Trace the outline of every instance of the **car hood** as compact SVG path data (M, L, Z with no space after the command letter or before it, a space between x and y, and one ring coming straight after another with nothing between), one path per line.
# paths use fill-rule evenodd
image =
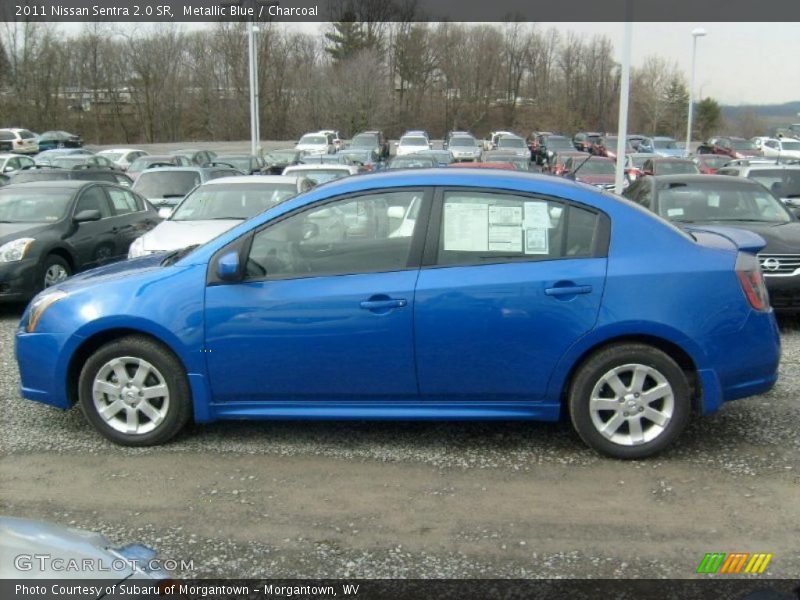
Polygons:
M149 252L173 250L196 244L202 244L241 223L242 219L227 219L223 220L183 221L165 220L143 236L144 244L144 250Z
M128 561L121 561L107 550L112 546L106 537L100 534L83 530L68 528L45 522L9 517L0 517L0 548L5 557L20 556L45 555L50 559L42 565L35 559L30 560L31 570L17 570L11 560L3 560L0 564L0 576L4 579L34 578L39 579L87 579L108 578L121 580L135 574ZM66 570L66 561L75 560L79 566L84 559L92 561L92 565L102 566L110 570L106 571L75 569ZM64 563L61 569L53 571L52 559L62 559Z
M592 185L600 185L613 184L615 181L615 175L591 174L576 174L576 180L580 182L586 183Z
M52 223L42 224L44 223L0 223L0 245L22 237L32 237L44 230L52 226Z
M79 290L95 284L105 283L141 274L149 273L161 268L161 263L165 257L165 253L156 253L144 257L116 262L79 273L70 277L56 287L68 292Z
M800 222L794 221L787 223L731 222L726 221L722 222L716 222L691 223L689 228L708 229L724 228L729 229L740 229L755 233L762 237L766 243L763 251L767 253L788 254L800 254Z

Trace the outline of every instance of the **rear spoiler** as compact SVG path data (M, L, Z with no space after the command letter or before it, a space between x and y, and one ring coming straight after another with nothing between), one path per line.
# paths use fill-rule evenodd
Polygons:
M741 251L756 254L766 246L767 242L758 234L742 229L732 227L718 226L699 226L686 224L682 224L683 228L690 232L702 232L716 234L726 239L732 243Z

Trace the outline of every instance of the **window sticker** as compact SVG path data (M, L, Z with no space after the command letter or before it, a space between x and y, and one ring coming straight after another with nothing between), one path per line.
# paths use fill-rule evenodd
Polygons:
M488 214L489 218L489 232L488 247L489 251L512 252L522 252L522 234L523 210L522 206L490 206Z
M667 210L667 216L670 217L674 217L683 216L684 212L683 208L671 208Z
M548 203L541 201L528 201L524 203L524 226L526 229L531 228L543 228L547 229L552 228L552 224L550 218L548 210Z
M476 204L469 204L458 202L446 202L444 206L444 251L487 251L489 246L488 203Z
M549 242L548 229L543 227L535 227L529 228L525 227L525 254L548 254L549 250Z

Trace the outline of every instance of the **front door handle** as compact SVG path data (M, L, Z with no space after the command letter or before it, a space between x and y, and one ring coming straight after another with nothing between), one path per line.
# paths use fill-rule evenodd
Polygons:
M407 301L404 299L380 298L369 298L371 299L360 302L360 308L373 311L382 311L397 308L401 308L407 306Z
M587 294L592 292L592 286L588 285L569 285L567 286L561 286L548 288L544 289L545 295L552 296L562 296L582 294Z

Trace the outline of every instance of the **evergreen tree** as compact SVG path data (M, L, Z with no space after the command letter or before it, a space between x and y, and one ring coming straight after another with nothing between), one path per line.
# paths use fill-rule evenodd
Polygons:
M329 43L325 48L326 52L331 55L336 62L342 62L354 57L370 45L364 30L363 24L355 21L353 13L348 12L343 15L343 20L332 23L333 31L325 33L325 37Z
M714 133L720 125L722 117L722 111L719 103L712 98L708 97L699 102L696 107L696 130L700 135L700 139L706 139Z
M687 119L688 115L688 110L689 94L686 86L680 76L676 75L669 81L664 97L664 104L665 108L663 125L662 125L664 132L674 137L678 135Z

